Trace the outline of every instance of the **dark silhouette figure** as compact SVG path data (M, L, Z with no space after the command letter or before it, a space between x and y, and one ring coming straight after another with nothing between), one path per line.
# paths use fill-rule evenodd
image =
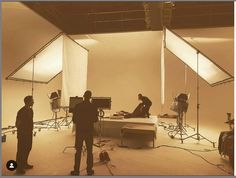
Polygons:
M83 141L85 141L87 153L87 166L86 170L88 175L92 175L94 174L93 165L93 124L98 121L98 113L97 109L94 104L93 105L90 101L92 95L91 91L87 90L84 94L84 101L76 105L74 110L73 111L73 115L72 119L73 121L76 125L76 133L75 146L76 150L75 159L74 169L75 170L71 171L71 175L79 175L80 173L80 168L81 154L83 143Z
M131 113L125 111L121 111L119 114L119 115L123 115L125 119L126 118L141 118L145 117L145 115L143 111L145 110L143 110L144 106L141 102L139 105L138 103L138 106L134 109L135 110Z
M24 99L25 106L24 106L19 110L17 114L15 126L17 127L17 137L18 141L17 144L17 148L16 161L18 166L17 167L16 173L19 174L23 174L25 173L25 169L32 169L33 167L33 165L29 165L28 162L29 153L30 153L32 146L33 126L33 111L32 107L34 103L32 96L26 96Z
M149 117L150 115L149 110L152 104L151 100L147 97L142 95L143 94L138 94L138 99L142 101L142 103L141 103L143 106L142 111L144 115L144 117Z

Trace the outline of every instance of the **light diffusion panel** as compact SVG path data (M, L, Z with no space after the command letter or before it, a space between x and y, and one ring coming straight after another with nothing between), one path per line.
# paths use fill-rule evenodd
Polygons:
M64 36L64 42L63 59L62 80L62 96L61 105L65 106L69 106L69 98L72 97L78 96L82 97L87 88L87 75L88 55L88 50L81 46L77 43L66 36Z
M33 80L35 82L47 83L57 75L57 74L61 72L62 68L63 41L63 37L62 35L56 39L49 44L33 56L21 66L12 74L7 78L9 79L31 81Z
M193 70L210 85L213 86L218 83L230 81L234 78L233 77L207 57L179 36L170 30L166 29L165 33L166 47L166 48L186 64Z

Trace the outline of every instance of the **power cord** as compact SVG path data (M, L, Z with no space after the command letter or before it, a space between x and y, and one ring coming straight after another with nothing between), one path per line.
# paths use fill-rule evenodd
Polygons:
M220 167L225 165L221 164L215 164L209 161L202 156L198 154L194 153L193 152L193 151L198 152L206 152L215 151L218 149L208 150L209 149L203 150L194 150L180 147L167 145L160 145L154 148L166 147L173 148L176 148L181 149L186 151L194 155L195 156L199 157L209 164L214 166L221 170L222 171L230 175L232 175L234 174L222 168Z

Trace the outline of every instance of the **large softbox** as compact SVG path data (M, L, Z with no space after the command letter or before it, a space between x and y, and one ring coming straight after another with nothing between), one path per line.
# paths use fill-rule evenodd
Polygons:
M174 32L169 29L165 28L164 30L165 38L165 45L166 49L167 49L176 56L184 63L188 66L195 72L210 85L212 86L216 86L216 85L228 82L233 81L233 76L228 73L228 72L218 65L212 60L207 56L200 51Z
M82 96L87 87L87 72L88 54L88 50L76 42L64 33L60 33L35 53L27 60L9 75L6 79L10 80L25 81L35 83L42 83L47 84L60 73L62 72L62 89L61 106L69 106L69 96Z

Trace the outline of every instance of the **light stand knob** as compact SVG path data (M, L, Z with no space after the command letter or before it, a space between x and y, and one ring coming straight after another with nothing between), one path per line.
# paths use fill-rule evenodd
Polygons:
M104 117L105 114L103 110L101 109L99 109L99 114L98 112L99 116L100 117Z

